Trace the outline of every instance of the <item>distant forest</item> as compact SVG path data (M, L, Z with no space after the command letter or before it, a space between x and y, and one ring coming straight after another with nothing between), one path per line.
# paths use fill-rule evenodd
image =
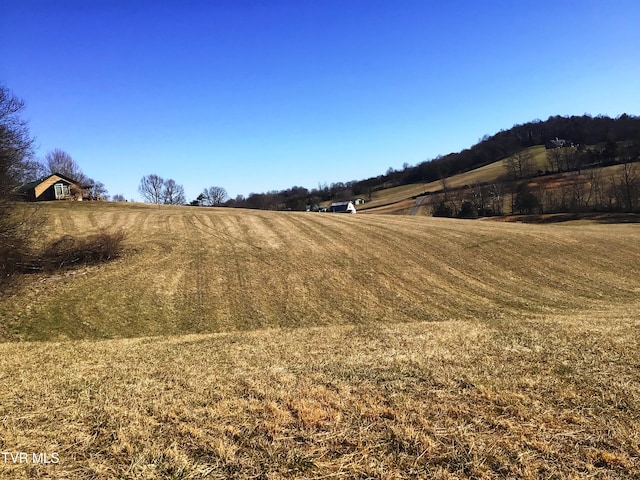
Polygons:
M283 190L264 193L253 193L246 197L239 196L226 202L227 206L246 208L278 210L305 210L306 206L328 201L341 201L361 197L369 200L375 191L401 185L432 182L475 169L516 154L531 146L539 145L556 146L549 143L557 139L565 140L572 149L572 155L565 155L566 161L551 162L544 171L530 172L532 176L619 164L640 161L640 117L624 114L616 118L604 116L551 116L546 121L536 120L501 131L492 136L485 136L476 145L457 153L452 153L412 166L406 164L402 170L389 169L385 174L363 180L325 184L312 189L296 186Z

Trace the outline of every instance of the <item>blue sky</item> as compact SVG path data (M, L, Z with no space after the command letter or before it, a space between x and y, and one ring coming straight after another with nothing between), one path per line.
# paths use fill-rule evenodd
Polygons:
M0 81L28 103L25 113L41 157L56 147L67 151L90 177L104 182L110 193L140 199L137 189L141 177L152 172L183 184L189 201L207 186L224 186L231 196L287 188L361 179L469 147L485 134L550 115L640 114L640 1L609 1L330 1L210 1L4 0L0 6Z

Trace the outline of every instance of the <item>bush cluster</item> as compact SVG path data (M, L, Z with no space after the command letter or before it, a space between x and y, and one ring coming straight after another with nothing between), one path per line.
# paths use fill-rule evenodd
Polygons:
M41 249L36 249L30 246L25 231L15 230L12 234L2 236L5 241L0 244L0 284L7 284L16 274L45 272L50 273L55 271L75 268L86 265L92 265L113 260L121 256L124 249L123 245L126 235L124 231L109 232L103 231L84 237L65 236L47 245Z
M85 237L76 237L67 235L52 243L42 250L36 258L34 263L38 270L49 271L72 268L83 265L97 264L118 258L122 254L125 235L124 231L120 230L112 233L104 231Z

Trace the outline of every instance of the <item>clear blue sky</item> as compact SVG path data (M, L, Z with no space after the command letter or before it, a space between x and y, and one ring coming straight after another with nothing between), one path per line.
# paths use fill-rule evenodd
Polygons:
M640 114L640 0L529 1L330 1L269 1L3 0L0 4L0 81L28 103L26 114L41 157L54 148L66 150L89 176L104 182L110 193L138 199L137 187L143 175L155 173L183 184L190 201L206 186L224 186L231 196L298 186L317 187L318 183L360 179L472 146L484 135L550 115Z

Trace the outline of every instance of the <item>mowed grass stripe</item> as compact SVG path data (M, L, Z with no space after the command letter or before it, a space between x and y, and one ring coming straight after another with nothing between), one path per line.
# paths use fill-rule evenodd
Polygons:
M336 286L351 296L351 303L367 309L372 318L379 319L392 315L415 316L426 313L420 309L424 299L418 299L412 291L417 288L422 291L419 295L424 295L424 290L417 278L411 278L411 274L407 271L415 262L410 256L406 257L402 267L388 263L385 259L389 252L402 247L399 243L405 241L396 234L391 237L380 235L381 231L373 233L368 227L369 219L349 216L321 215L317 217L305 215L295 219L309 227L314 237L322 243L327 243L328 249L320 260L319 268L325 268L328 264L334 266L341 273L334 277ZM331 297L331 290L327 290L327 296ZM359 316L350 310L349 314Z
M427 295L430 304L438 305L449 315L474 316L481 312L498 306L495 288L486 276L486 268L475 268L478 259L465 252L461 256L465 263L458 266L458 258L453 258L453 251L460 249L472 249L470 235L444 229L434 228L432 224L415 220L412 230L404 231L402 236L398 235L398 225L387 225L367 222L366 230L370 236L383 245L383 250L380 254L381 258L385 258L387 249L395 249L403 253L403 262L388 266L384 269L391 272L398 289L403 288L411 294L412 302L422 303ZM406 227L406 222L401 220L397 223ZM458 302L464 298L464 305ZM514 290L512 284L510 294Z

